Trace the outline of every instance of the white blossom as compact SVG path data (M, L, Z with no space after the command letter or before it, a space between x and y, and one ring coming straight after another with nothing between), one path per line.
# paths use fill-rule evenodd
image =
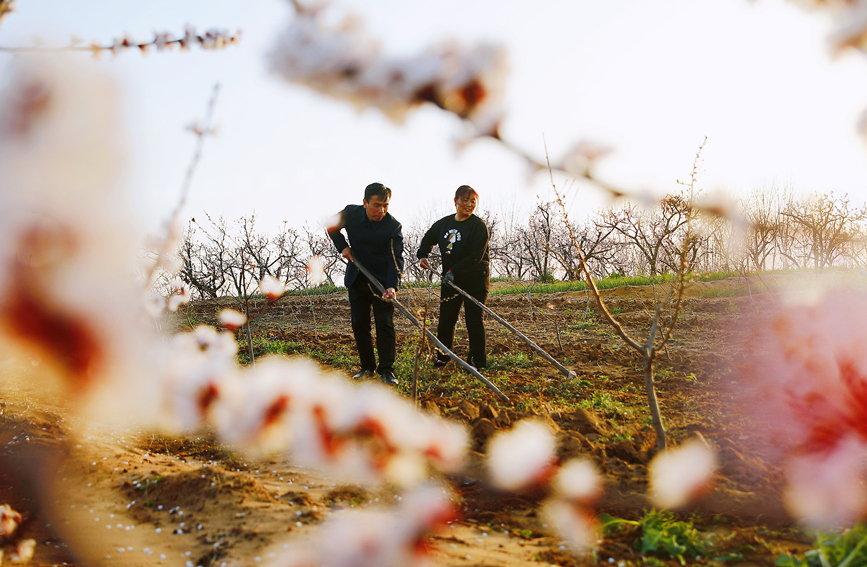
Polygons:
M284 294L286 290L285 286L273 276L265 275L259 282L259 289L262 294L272 301L276 300Z
M144 375L156 341L153 326L142 325L142 290L131 284L129 274L135 273L139 236L131 209L116 189L125 154L118 124L121 113L113 80L76 61L56 54L49 59L30 58L14 61L0 104L0 333L4 347L12 347L40 362L40 368L55 378L77 409L108 417L122 400L151 398L153 388Z
M562 159L559 167L569 174L580 177L588 175L591 168L601 159L612 151L611 147L587 141L580 141L572 146L566 153Z
M510 431L496 433L488 442L487 453L487 466L493 485L508 490L518 490L545 483L553 472L557 461L555 437L551 429L541 421L533 419L519 421Z
M454 41L443 42L414 57L396 58L383 55L379 42L368 36L362 21L356 16L346 14L335 24L326 23L332 14L328 7L321 6L315 9L304 9L297 12L288 27L281 33L268 61L271 71L291 82L305 85L325 95L350 102L360 109L371 107L377 108L394 121L401 122L411 108L425 102L430 102L473 122L484 135L495 133L502 114L501 108L506 72L506 57L504 47L484 43L469 48Z
M706 493L712 482L717 467L716 454L703 440L691 439L683 444L658 453L650 463L648 472L649 480L649 496L656 506L664 508L680 508Z
M311 286L315 287L320 285L326 281L326 275L324 269L324 263L320 255L314 255L309 260L306 267L308 276L308 281Z
M234 330L239 328L247 322L247 316L239 311L232 309L222 309L218 315L218 319L223 326L230 330Z
M595 464L587 458L569 460L559 468L552 482L552 486L558 498L567 499L586 504L591 504L599 498L603 491L603 480Z

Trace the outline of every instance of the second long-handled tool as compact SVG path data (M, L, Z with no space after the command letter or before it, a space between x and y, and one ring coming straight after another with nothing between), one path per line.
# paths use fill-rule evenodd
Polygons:
M541 356L550 362L568 378L577 379L575 372L570 370L561 364L543 349L506 321L495 313L484 304L456 285L451 281L447 281L448 284L457 291L472 301L499 322L536 350Z

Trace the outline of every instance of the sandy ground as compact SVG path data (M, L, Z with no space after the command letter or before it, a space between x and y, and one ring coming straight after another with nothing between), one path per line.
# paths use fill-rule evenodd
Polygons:
M291 545L311 545L323 523L338 514L392 505L402 497L396 489L343 485L284 461L248 462L207 439L166 439L139 430L82 434L60 400L48 398L29 377L27 362L12 355L0 362L4 382L0 405L0 498L25 516L20 530L1 542L7 559L18 541L32 537L37 543L32 565L94 565L144 567L161 565L218 566L267 565ZM724 417L731 373L724 371L742 352L732 333L776 300L771 294L730 298L700 296L698 289L744 286L738 278L713 284L695 284L688 295L684 317L667 359L659 364L673 377L659 383L659 394L674 441L698 431L720 450L722 465L715 491L690 513L703 530L716 532L729 548L745 550L732 566L769 565L779 552L804 550L806 541L780 503L781 470L750 450L747 433ZM540 495L505 495L487 487L481 474L447 479L461 498L461 517L429 540L426 551L433 564L447 566L522 566L614 564L623 566L643 564L632 546L634 532L609 537L590 555L572 555L563 542L549 534L536 513ZM526 295L492 296L489 304L560 360L570 360L570 369L632 408L644 403L636 377L637 360L609 334L568 330L589 313L585 293L562 293L528 299ZM633 519L645 511L646 467L655 452L653 433L639 415L629 419L580 409L543 415L557 431L561 458L579 454L591 456L609 479L606 494L599 511ZM543 398L546 385L563 379L554 368L537 361L536 366L510 371L508 393L514 405L505 407L483 391L471 402L445 384L427 384L419 400L423 408L467 424L473 439L474 459L481 460L488 437L533 413L516 409L521 400ZM271 313L262 331L320 348L351 343L347 306L344 296L337 294L325 297L288 302ZM649 320L650 289L622 288L605 293L627 328L639 328ZM489 320L489 348L492 353L533 352ZM199 316L215 308L206 304L197 306ZM398 327L406 335L411 333L405 319ZM676 561L662 557L657 564L675 565Z
M71 439L57 427L52 410L23 401L4 401L5 435L0 493L12 507L26 515L19 532L5 542L4 550L11 553L17 540L37 538L36 556L30 565L67 564L121 566L186 565L264 565L278 557L286 546L310 543L322 523L335 515L363 508L387 507L401 498L399 492L388 487L375 490L361 486L337 484L322 475L275 460L255 463L229 460L238 467L227 466L225 455L203 439L192 443L149 438L138 432L106 433L83 439ZM455 566L488 565L547 565L537 557L552 547L551 537L468 519L453 523L431 539L427 554L436 564Z

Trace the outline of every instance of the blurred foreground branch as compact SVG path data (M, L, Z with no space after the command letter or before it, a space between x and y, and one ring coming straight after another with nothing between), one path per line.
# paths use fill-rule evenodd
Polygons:
M111 44L102 44L94 41L87 45L79 45L80 41L74 38L72 45L55 47L36 46L22 47L10 47L0 46L0 52L22 53L43 52L91 52L96 59L104 52L110 52L113 56L130 49L137 49L143 54L153 49L157 51L171 50L175 45L182 51L198 46L207 50L221 49L238 43L241 35L240 29L233 34L226 30L212 29L207 30L202 34L197 34L194 27L187 27L183 35L176 36L167 32L155 33L154 38L148 41L137 41L125 35L114 39ZM14 0L0 0L0 24L5 15L10 11Z

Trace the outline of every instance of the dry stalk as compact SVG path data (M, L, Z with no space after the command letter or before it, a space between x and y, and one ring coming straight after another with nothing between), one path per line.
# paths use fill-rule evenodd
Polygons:
M422 312L422 326L420 330L420 340L418 348L415 353L413 370L412 391L412 397L414 405L418 403L418 398L417 394L418 390L418 374L420 357L426 346L427 322L428 308L427 303L425 303Z
M173 244L172 232L177 223L181 212L187 200L193 177L201 157L205 137L212 134L214 130L211 125L220 85L215 83L207 106L205 116L201 126L197 126L193 131L196 136L196 143L194 153L188 166L182 186L178 202L169 217L165 225L166 234L163 243L163 249L157 251L156 261L144 280L146 286L152 285L157 271L162 264L162 258L169 254L168 247Z
M657 441L657 448L661 450L666 447L666 433L663 425L655 390L653 363L658 350L665 347L670 337L680 312L688 265L687 257L692 237L690 221L695 213L692 203L694 185L697 178L701 153L706 141L706 137L696 154L691 175L687 230L680 256L680 262L677 281L661 301L657 301L649 333L644 344L631 337L611 312L604 301L587 264L586 256L571 225L564 200L554 181L553 170L548 162L550 180L557 202L561 209L566 227L578 254L580 269L586 280L591 293L600 309L606 322L613 328L617 336L642 356L645 388ZM663 306L671 301L672 296L675 296L674 309L667 326L660 332L660 318ZM546 145L546 161L548 157ZM660 341L657 345L657 335Z

